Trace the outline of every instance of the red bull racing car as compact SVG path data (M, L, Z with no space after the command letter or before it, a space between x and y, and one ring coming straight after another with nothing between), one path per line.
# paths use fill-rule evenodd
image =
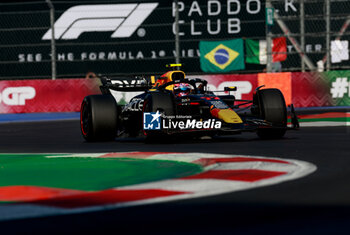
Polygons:
M255 92L252 100L238 100L230 93L236 90L236 87L226 87L222 92L229 93L225 95L216 95L215 92L207 89L207 81L199 78L188 79L183 71L179 70L179 64L169 66L174 69L157 78L153 77L148 78L124 79L112 79L104 77L100 78L102 83L100 87L102 94L86 96L82 102L80 119L82 136L88 141L112 140L118 137L127 135L132 136L144 135L149 139L156 139L163 136L176 135L211 136L232 134L255 131L259 137L264 139L277 138L282 138L288 129L299 129L299 124L293 107L291 104L291 113L292 127L287 127L287 110L283 94L277 89L265 89L258 87ZM138 91L142 93L134 97L126 104L118 104L111 91L123 92Z

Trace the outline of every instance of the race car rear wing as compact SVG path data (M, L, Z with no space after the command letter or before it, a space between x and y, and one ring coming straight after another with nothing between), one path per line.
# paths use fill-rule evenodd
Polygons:
M144 77L140 77L130 78L131 77L123 78L116 78L100 77L101 82L102 84L100 87L101 92L105 94L107 94L111 92L109 90L121 91L125 92L140 91L144 91L148 90L152 88L152 83L145 78Z

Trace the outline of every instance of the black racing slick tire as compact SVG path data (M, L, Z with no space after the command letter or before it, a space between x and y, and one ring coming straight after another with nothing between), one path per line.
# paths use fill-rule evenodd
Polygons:
M272 124L273 128L258 128L257 134L260 138L265 139L275 139L282 138L285 134L287 127L287 114L286 105L284 97L282 93L279 89L263 89L257 91L255 99L256 104L258 107L259 112L259 116L268 122Z
M175 114L175 109L173 96L171 93L163 92L150 92L145 98L143 112L143 113L150 112L155 112L159 111L159 113L160 113L167 116L174 116ZM151 140L152 142L162 138L163 137L167 135L161 130L145 130L144 128L144 132L146 136L147 140ZM143 122L144 124L144 119Z
M117 109L117 105L115 100L112 95L91 95L84 98L81 107L80 117L81 131L83 136L86 141L107 141L112 140L116 137L118 120Z

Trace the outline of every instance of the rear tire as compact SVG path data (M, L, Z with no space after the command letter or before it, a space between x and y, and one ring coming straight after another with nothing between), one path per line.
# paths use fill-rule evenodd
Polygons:
M91 95L84 98L81 107L81 111L80 120L82 135L86 141L104 141L112 140L115 138L117 130L117 105L115 100L112 95Z
M265 139L276 139L281 138L285 135L287 124L287 113L285 101L284 97L282 93L279 89L264 89L262 90L258 90L254 98L255 105L259 106L258 107L259 116L265 120L272 123L275 128L262 128L258 129L257 134L260 138Z

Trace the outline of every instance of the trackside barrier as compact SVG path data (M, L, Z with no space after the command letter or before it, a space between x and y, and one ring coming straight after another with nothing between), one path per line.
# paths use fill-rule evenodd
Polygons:
M59 80L27 80L5 81L0 81L0 113L27 113L50 112L76 112L80 110L80 105L83 98L87 95L97 93L99 92L97 79L61 79Z
M293 103L296 108L317 107L339 107L350 106L350 70L343 71L333 71L320 73L314 72L302 72L268 73L237 75L233 74L227 75L205 75L199 76L191 75L190 78L200 77L208 81L208 88L213 91L222 90L227 86L237 86L237 91L231 93L238 99L252 99L253 92L258 86L265 85L265 88L277 88L281 90L285 97L287 105ZM30 80L0 81L0 113L27 113L50 112L79 112L81 102L86 95L100 93L98 79L60 79L58 80ZM116 100L125 102L132 97L130 93L123 94L119 92L114 96L118 99Z
M281 90L286 100L287 105L293 103L296 108L311 107L350 106L350 70L339 70L320 73L316 72L300 72L268 73L264 73L245 75L212 75L200 76L208 81L210 90L223 90L223 86L237 86L237 91L232 93L239 99L251 99L254 91L258 86L265 85L265 88L277 88ZM189 76L193 78L197 76Z

